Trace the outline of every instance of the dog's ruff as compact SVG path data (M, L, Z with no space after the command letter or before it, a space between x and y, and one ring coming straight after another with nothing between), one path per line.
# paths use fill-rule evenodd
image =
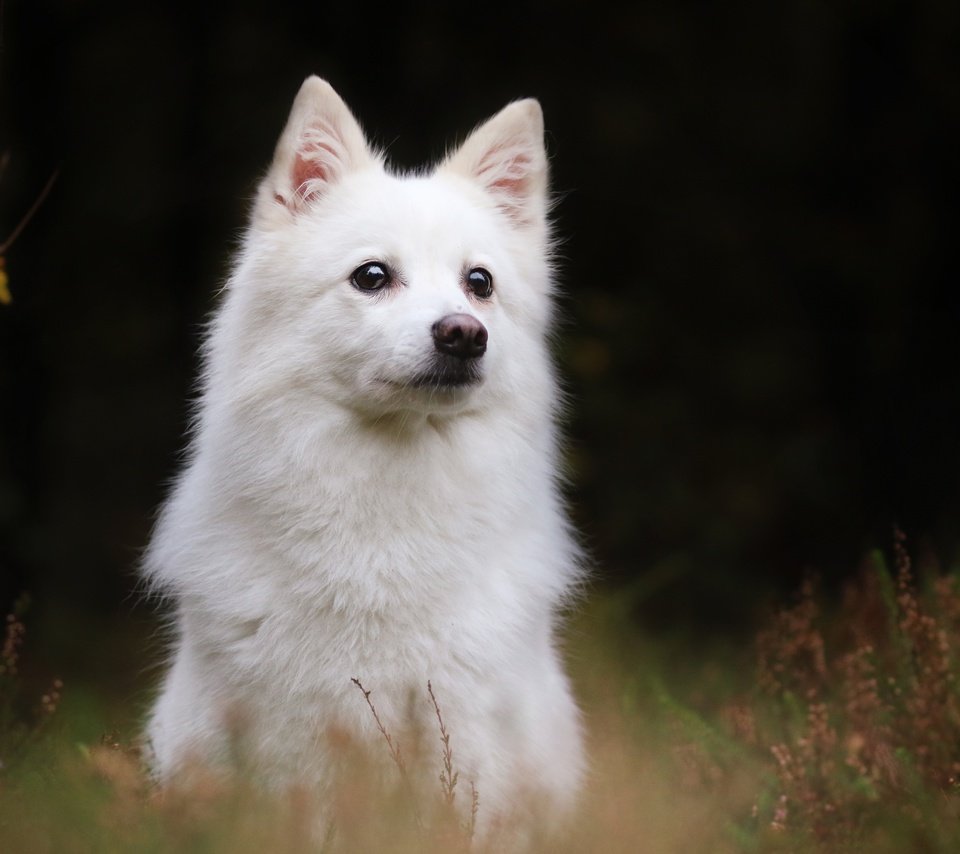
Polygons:
M202 387L188 460L161 514L143 566L149 583L175 603L176 633L171 664L149 722L147 738L155 775L169 783L194 762L223 767L240 739L246 767L270 786L322 786L329 781L329 732L337 731L385 753L375 722L350 677L360 677L387 728L401 730L410 715L436 727L425 684L431 680L450 738L462 785L472 782L480 796L482 823L507 814L527 797L555 812L569 808L581 783L584 763L579 718L556 646L557 613L577 584L579 562L558 493L556 413L558 394L547 347L552 292L546 166L541 109L533 99L512 103L479 128L432 172L408 176L389 172L338 95L319 77L304 82L253 206L250 225L206 339ZM378 271L356 272L375 261L392 277L386 287L364 291ZM470 290L481 269L494 283L489 297ZM470 335L470 352L456 351L458 335Z

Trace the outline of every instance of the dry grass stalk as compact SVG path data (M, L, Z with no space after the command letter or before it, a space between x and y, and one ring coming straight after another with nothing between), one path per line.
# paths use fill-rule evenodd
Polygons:
M362 693L369 709L373 716L379 731L383 737L388 747L390 754L402 777L406 780L407 774L406 765L399 745L393 738L382 722L375 706L370 697L372 690L366 690L358 678L354 677L350 680Z
M450 736L446 729L439 706L432 688L432 684L429 680L427 684L428 691L437 719L441 738L443 767L439 776L443 798L446 805L452 806L456 796L456 788L459 777L459 772L454 772L452 760L453 756L450 744Z
M424 833L424 824L418 804L417 794L408 773L406 764L398 741L393 738L383 723L371 698L372 689L368 690L364 688L358 677L352 677L351 681L360 690L377 726L387 745L391 757L399 772L402 785L407 795L410 810L415 825L419 833Z

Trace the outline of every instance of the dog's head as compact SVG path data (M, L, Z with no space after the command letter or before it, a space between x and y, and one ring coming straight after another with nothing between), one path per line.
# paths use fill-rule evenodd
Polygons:
M220 324L233 351L227 362L242 363L248 388L315 394L376 418L394 412L457 413L514 395L539 397L536 386L550 386L544 341L549 319L550 263L547 218L547 170L541 109L535 100L515 101L473 132L464 143L431 172L411 175L390 174L340 97L327 83L313 76L303 84L255 202L252 219Z

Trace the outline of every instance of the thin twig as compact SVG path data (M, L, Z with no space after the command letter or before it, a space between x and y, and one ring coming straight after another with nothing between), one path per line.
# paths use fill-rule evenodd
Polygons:
M464 829L467 835L468 841L472 842L475 834L479 804L479 795L475 783L471 780L470 784L471 792L471 808L468 820Z
M11 246L17 239L23 230L35 214L46 198L59 175L59 170L54 170L43 189L36 198L33 203L9 236L0 246L0 256L5 255Z
M378 729L384 738L386 742L392 758L398 768L402 782L407 791L415 824L418 832L422 833L424 828L422 820L417 806L415 793L407 772L406 766L398 743L394 741L382 722L374 704L370 698L372 691L365 689L358 677L352 677L351 681L361 692L374 718Z
M372 691L364 689L363 685L358 678L354 677L350 680L360 689L382 735L387 743L390 753L402 776L406 777L406 768L399 745L395 743L383 724L373 703L370 698Z
M443 790L444 800L447 805L452 805L456 796L455 791L459 776L459 772L454 772L452 760L453 756L450 744L450 736L446 729L437 700L433 691L431 682L428 680L427 686L429 695L433 705L438 722L443 748L443 768L439 777Z

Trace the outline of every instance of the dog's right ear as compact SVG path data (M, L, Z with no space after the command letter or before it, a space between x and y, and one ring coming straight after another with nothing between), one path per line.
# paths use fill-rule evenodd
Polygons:
M296 97L285 128L278 142L268 174L261 184L255 207L255 217L267 216L279 207L293 214L301 212L315 199L320 197L347 172L373 165L379 161L369 149L360 126L338 94L326 81L316 76L311 76L304 81Z

